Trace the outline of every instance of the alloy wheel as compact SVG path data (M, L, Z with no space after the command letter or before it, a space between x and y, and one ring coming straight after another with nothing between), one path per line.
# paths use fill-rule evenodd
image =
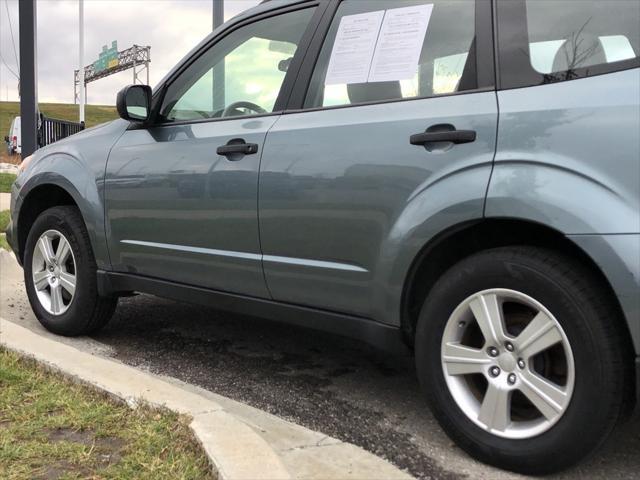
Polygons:
M53 315L62 315L67 311L73 300L75 295L77 276L76 262L71 246L67 238L57 230L48 230L41 235L36 244L32 260L32 280L39 302L46 311Z
M468 418L484 430L501 437L513 439L527 439L545 432L558 422L568 408L574 388L575 374L573 354L567 337L558 321L540 302L523 293L507 289L490 289L475 294L464 300L453 312L446 324L441 345L442 366L446 382L453 399Z

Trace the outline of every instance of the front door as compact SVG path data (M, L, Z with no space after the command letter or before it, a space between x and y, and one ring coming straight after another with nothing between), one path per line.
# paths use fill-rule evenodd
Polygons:
M305 92L300 111L283 114L269 133L262 160L260 179L260 223L265 275L271 294L277 300L383 320L400 313L388 299L401 298L404 271L394 272L393 262L406 251L418 252L422 245L411 245L413 232L426 228L435 233L458 222L481 218L496 142L497 104L492 82L490 3L482 1L416 0L343 0L339 5L318 56L307 88L293 90ZM482 36L476 30L481 23L487 27ZM489 51L487 58L477 53ZM390 285L391 276L399 281Z
M266 134L278 118L277 111L284 93L285 78L315 9L300 8L263 18L234 29L201 54L166 85L158 116L151 127L127 130L112 150L107 164L105 198L110 256L114 270L187 284L261 297L268 297L262 272L257 213L258 171Z

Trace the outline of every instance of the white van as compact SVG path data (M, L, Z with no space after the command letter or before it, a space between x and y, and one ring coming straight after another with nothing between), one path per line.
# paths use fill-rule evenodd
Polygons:
M17 154L21 154L21 119L19 115L12 120L9 132L9 135L4 138L7 144L7 150L10 155Z

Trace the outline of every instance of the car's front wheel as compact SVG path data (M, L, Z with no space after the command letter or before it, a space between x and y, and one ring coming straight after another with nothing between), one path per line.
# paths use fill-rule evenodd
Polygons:
M96 265L88 234L81 215L76 207L58 205L41 213L32 226L25 245L24 270L27 294L32 308L40 323L51 332L67 336L74 336L92 333L103 327L111 317L117 304L117 298L99 296L97 286Z
M625 346L612 303L591 275L577 263L550 251L528 247L487 250L463 260L448 271L436 284L426 300L418 322L416 336L416 358L419 377L435 415L444 429L460 446L474 457L502 468L527 474L543 474L561 470L594 451L613 429L622 411L628 370Z

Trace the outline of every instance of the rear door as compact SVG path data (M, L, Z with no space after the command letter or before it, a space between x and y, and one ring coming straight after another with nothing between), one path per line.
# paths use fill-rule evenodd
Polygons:
M294 61L304 53L305 35L317 10L317 3L307 2L254 17L233 29L194 59L166 85L156 121L150 127L129 129L112 149L107 165L105 197L110 256L114 270L259 297L268 297L262 271L257 212L258 170L266 134L277 119L290 93L287 78L293 78Z
M270 131L262 160L259 195L260 230L265 274L270 293L277 300L374 318L387 319L383 311L387 299L400 297L402 285L389 284L389 267L403 251L406 233L421 226L406 223L430 212L437 212L428 227L436 231L452 222L481 217L495 149L497 118L497 104L493 81L491 2L467 0L342 0L325 16L325 29L320 29L308 54L288 109ZM459 174L459 190L443 192L444 178ZM449 208L462 198L463 205Z

